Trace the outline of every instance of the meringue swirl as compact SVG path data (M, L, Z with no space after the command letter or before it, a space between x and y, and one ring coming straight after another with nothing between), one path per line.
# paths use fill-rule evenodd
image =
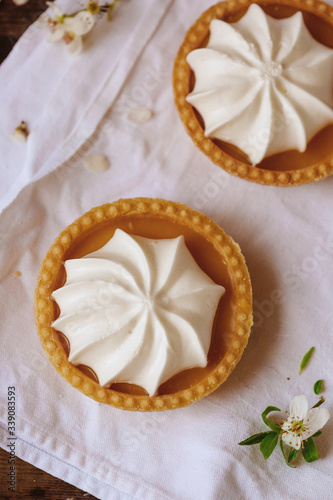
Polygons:
M102 386L123 382L142 386L151 396L156 394L160 385L174 375L188 368L206 366L214 319L219 301L225 290L222 286L215 284L198 266L185 244L184 237L157 240L130 235L118 228L111 239L100 249L82 258L67 260L65 266L67 276L66 283L52 294L60 309L60 316L51 324L55 329L65 334L70 343L69 361L76 365L87 365L95 371Z
M315 40L305 26L301 11L286 19L276 19L269 16L256 4L251 4L246 14L237 22L231 24L217 19L212 20L210 26L210 37L207 47L194 50L188 54L187 61L195 75L195 83L193 91L187 96L187 101L200 112L205 124L205 135L232 144L244 152L254 166L266 157L280 152L294 149L304 152L309 141L322 129L333 122L333 50Z

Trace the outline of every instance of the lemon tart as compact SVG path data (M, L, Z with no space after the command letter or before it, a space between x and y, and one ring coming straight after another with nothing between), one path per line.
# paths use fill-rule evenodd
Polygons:
M127 410L154 411L181 408L212 392L224 382L239 360L247 343L252 323L252 300L250 279L244 258L237 244L206 216L184 205L159 199L137 198L122 200L94 208L75 221L61 233L50 248L42 264L35 294L35 314L38 333L44 350L57 371L73 386L96 401Z
M292 186L323 179L333 172L333 8L318 0L301 1L297 0L229 0L215 5L206 11L189 30L175 60L173 82L176 106L187 131L198 148L215 163L230 173L248 180L267 185Z

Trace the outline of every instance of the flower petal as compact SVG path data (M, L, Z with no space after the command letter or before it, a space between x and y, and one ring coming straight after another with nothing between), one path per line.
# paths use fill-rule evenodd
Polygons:
M308 409L308 403L306 398L304 395L300 395L294 397L290 404L290 415L298 420L303 420L306 416Z
M53 2L49 2L49 1L45 3L53 10L53 14L57 17L61 17L60 18L64 15L62 11L59 6L55 3Z
M69 55L73 56L73 57L78 55L81 53L83 45L81 36L76 36L73 40L72 42L67 45L67 51Z
M61 40L62 39L65 32L64 28L62 25L58 25L58 26L52 29L47 39L47 41L52 42L57 42Z
M306 438L310 437L323 427L327 422L330 416L329 411L325 408L314 408L309 410L307 414L306 418L303 423L309 428L309 433L307 433Z
M13 139L19 142L26 142L27 140L27 136L23 131L18 128L14 131L13 135Z
M45 12L37 19L36 23L37 27L41 29L49 29L50 27L50 19L51 19L48 13L46 12Z
M86 11L82 11L71 18L66 18L64 22L67 30L72 32L77 35L81 36L87 34L93 27L95 22L94 17L92 14Z
M291 428L292 422L293 421L289 416L288 418L283 424L281 428L283 429L281 430L287 431Z
M301 445L301 438L298 436L291 432L287 432L282 434L282 440L288 445L298 450L300 449Z
M297 450L299 450L301 446L301 441L302 441L300 436L294 434L291 436L291 440L292 444L291 446Z

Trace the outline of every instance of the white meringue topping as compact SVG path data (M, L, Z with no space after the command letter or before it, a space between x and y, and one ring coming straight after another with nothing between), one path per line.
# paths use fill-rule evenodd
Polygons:
M210 24L210 38L206 48L197 49L189 53L187 60L195 75L195 85L193 90L187 97L187 101L197 109L204 120L206 136L222 140L236 146L247 154L253 165L257 164L265 157L287 150L296 149L303 153L308 143L321 129L333 122L333 50L321 44L314 39L305 26L301 11L286 19L276 19L269 16L256 4L252 4L245 15L238 22L231 24L215 19Z
M139 385L151 395L155 395L160 385L174 375L188 368L206 366L214 318L219 301L225 290L222 286L216 285L198 266L186 246L183 235L177 238L156 240L130 235L117 228L113 237L100 249L80 259L67 260L65 264L67 279L65 285L51 294L60 307L60 315L52 326L66 335L70 343L69 362L86 365L95 371L102 386L123 382Z

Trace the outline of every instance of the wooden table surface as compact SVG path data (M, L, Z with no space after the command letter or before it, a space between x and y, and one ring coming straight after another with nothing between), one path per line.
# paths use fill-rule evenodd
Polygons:
M9 469L11 465L8 462L9 454L0 447L0 496L1 500L14 500L18 499L27 500L37 500L41 499L48 500L91 500L96 498L89 494L42 471L23 461L16 457L15 460L15 491L8 490L9 483L7 484Z
M33 21L35 21L46 8L46 3L42 0L29 0L28 3L20 7L15 5L12 0L0 0L0 62L2 62L9 53L19 38Z
M14 492L8 490L7 475L10 471L9 456L8 452L0 448L0 500L7 500L21 499L26 500L37 500L41 499L50 500L90 500L96 498L89 494L50 475L38 469L16 457L15 461L16 473L16 484ZM20 37L31 23L45 10L46 6L42 0L30 0L26 5L19 7L14 4L11 0L0 0L0 63L4 60Z

